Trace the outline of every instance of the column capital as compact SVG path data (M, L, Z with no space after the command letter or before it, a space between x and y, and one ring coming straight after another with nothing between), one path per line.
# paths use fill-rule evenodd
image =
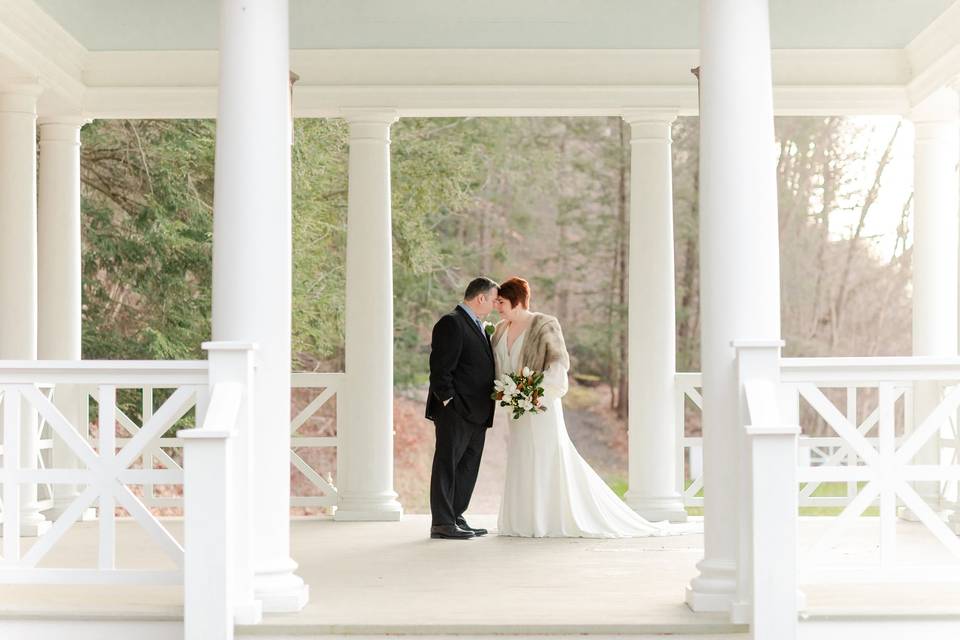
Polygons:
M397 109L387 108L342 108L341 114L349 124L349 139L351 144L364 143L390 144L390 126L398 120L399 115Z
M925 123L947 123L956 122L960 117L960 96L956 90L945 87L936 91L921 103L913 107L906 117L916 124Z
M671 128L672 124L679 114L679 109L651 108L628 108L621 112L622 119L630 125L631 137L631 143L671 143Z
M43 90L39 84L27 82L21 83L12 83L0 84L0 112L36 114L37 101Z
M49 115L40 117L37 122L40 135L40 143L55 142L61 142L78 145L80 141L80 131L83 126L90 123L92 119L77 115Z
M623 120L632 125L635 123L670 124L679 116L679 108L647 107L628 107L621 110L621 116Z
M391 125L399 119L399 114L398 109L391 107L342 107L340 111L341 116L351 124L364 123L374 124Z
M93 118L88 117L81 114L50 114L37 117L39 126L57 125L75 127L79 129L93 121Z

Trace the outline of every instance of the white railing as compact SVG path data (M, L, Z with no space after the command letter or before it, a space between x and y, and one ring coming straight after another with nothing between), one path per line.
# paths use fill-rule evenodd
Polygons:
M178 584L182 581L183 547L130 488L151 484L182 484L182 467L154 469L144 463L144 454L197 403L208 383L206 362L7 362L0 363L3 425L3 552L0 581L10 583ZM26 484L67 485L82 487L48 530L27 549L21 547L21 487ZM116 509L122 508L144 529L172 563L171 570L153 571L124 570L116 567ZM96 568L37 566L91 506L98 507L98 544ZM21 463L22 418L34 412L80 463L74 468L36 468ZM141 425L123 424L117 404L117 390L145 386L174 388L172 395ZM94 448L83 435L87 431L74 407L57 406L42 389L59 385L80 385L93 389L98 408L98 436ZM132 437L116 439L116 424L126 428Z
M186 640L221 640L233 637L233 623L254 624L260 621L261 609L253 594L251 478L252 402L254 379L253 344L205 343L210 362L0 361L0 417L2 421L2 494L3 500L0 584L36 584L182 585L184 589L184 627ZM32 496L30 485L67 485L79 489L45 533L22 536L21 507L33 510L36 504L21 504L21 495ZM118 509L124 510L131 521L141 527L166 558L166 564L149 570L118 567ZM50 552L65 540L83 514L95 504L97 511L96 560L90 565L51 566ZM183 485L183 540L178 540L134 489L153 485ZM57 447L62 444L75 464L56 468L23 463L24 437L36 436L43 426L49 427ZM142 421L138 423L123 412L117 394L126 389L145 389ZM93 446L88 438L88 395L97 404L96 439ZM172 442L168 434L194 409L196 427L179 430ZM172 460L163 444L182 446L182 463ZM169 389L169 397L153 408L153 389ZM52 399L48 389L61 390L61 397Z
M855 466L859 463L857 454L842 437L830 431L827 424L810 403L810 398L798 391L799 379L821 390L824 402L840 402L845 419L854 425L871 446L877 446L878 437L874 432L880 416L876 403L877 385L861 379L837 380L835 373L824 368L837 365L842 359L821 359L787 358L781 360L784 372L783 386L790 401L791 419L799 423L803 431L798 442L798 464L813 468ZM689 412L702 412L702 386L700 373L677 373L676 380L677 473L676 486L687 507L703 507L702 436L690 434L692 421L688 417ZM819 481L806 482L800 487L799 506L817 509L843 509L859 494L858 483L852 480L842 483ZM900 399L899 430L909 432L913 427L913 380L891 382L896 399ZM943 464L959 459L960 449L956 423L951 421L944 426ZM941 489L944 500L957 501L957 483L944 483ZM823 375L821 379L807 380L811 374ZM846 362L868 362L872 359L857 359Z
M736 343L738 386L740 394L741 437L743 463L739 470L739 489L741 493L739 516L740 551L737 564L737 600L731 610L731 619L750 624L751 637L790 640L797 638L798 610L797 580L798 502L794 469L797 452L798 425L785 419L781 407L779 352L781 343L777 341L749 341Z
M316 393L290 422L290 461L295 474L304 477L309 488L303 495L295 493L297 484L291 483L290 506L311 509L337 507L338 494L330 463L335 462L340 419L336 401L345 376L341 373L293 373L291 380L292 390L309 390ZM122 434L116 438L117 446L126 446L144 424L153 418L158 395L171 393L175 388L153 385L128 383L121 388L135 391L139 397L140 420L130 416L117 405L115 413ZM141 453L143 469L161 468L182 473L183 441L172 429L150 441ZM147 482L137 488L138 497L145 506L162 515L178 515L183 507L183 495L172 483ZM45 434L40 441L37 465L42 469L52 465L53 438L45 419L41 419L38 431ZM45 495L38 503L41 512L53 507L53 486L48 483L40 483ZM78 420L77 426L93 448L97 446L97 438L90 435L90 417ZM90 388L81 388L84 415L88 415L90 400L97 401L97 390ZM52 399L56 391L54 384L38 385ZM0 455L4 449L0 443Z
M44 469L53 465L53 441L52 429L47 425L46 420L41 418L37 426L36 452L35 467L39 469ZM48 510L54 506L53 484L48 483L38 484L38 497L36 504L38 510L42 512ZM49 385L38 385L38 387L51 401L55 400L53 387ZM0 457L4 448L0 442ZM0 509L2 509L2 499L0 499ZM3 394L0 390L0 400ZM42 491L42 497L39 496Z
M675 416L676 440L678 444L677 459L675 467L677 475L675 482L678 493L682 496L684 505L688 507L703 507L703 481L702 458L703 453L702 436L688 435L690 423L687 419L687 408L692 405L693 411L702 412L703 407L702 392L702 374L695 372L682 372L675 375Z
M847 465L800 466L796 474L800 483L844 483L857 491L838 516L831 519L823 534L803 551L804 581L845 580L960 580L960 541L937 510L944 486L960 481L960 465L942 464L938 436L955 419L960 403L960 359L911 358L822 358L784 360L782 370L783 383L794 390L841 440L847 453ZM836 555L826 552L874 504L879 505L877 558L861 559L855 564L839 562ZM903 562L897 546L898 509L902 504L948 552L934 563L919 564L914 557ZM822 390L828 388L874 388L877 392L876 408L862 423L841 412ZM932 495L924 496L913 483L935 484ZM908 417L916 412L920 424L912 425ZM908 402L908 390L913 388L913 402ZM898 422L903 434L898 436Z
M185 481L184 485L186 558L184 576L184 640L228 640L233 637L234 623L255 624L262 619L262 604L254 598L253 577L253 507L251 497L253 445L254 344L221 342L204 344L209 353L209 403L198 420L199 427L180 431L176 434L184 441Z
M291 421L291 462L296 471L306 479L310 486L310 495L296 494L296 484L292 483L291 506L311 508L322 507L336 507L338 499L338 493L332 473L327 465L336 460L335 456L338 444L340 405L337 399L345 378L343 373L293 373L292 378L292 388L296 390L308 389L317 393ZM328 451L334 455L323 456Z

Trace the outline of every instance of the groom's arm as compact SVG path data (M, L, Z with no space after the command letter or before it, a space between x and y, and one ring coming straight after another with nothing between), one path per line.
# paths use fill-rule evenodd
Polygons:
M430 383L438 400L445 404L454 396L453 373L458 363L462 347L462 334L456 324L456 318L449 316L444 316L434 326L431 343L430 366Z

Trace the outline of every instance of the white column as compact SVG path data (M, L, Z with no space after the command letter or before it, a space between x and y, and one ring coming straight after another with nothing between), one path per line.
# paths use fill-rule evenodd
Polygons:
M308 588L294 572L297 566L290 556L289 506L290 484L291 265L291 219L289 33L288 1L284 0L221 0L220 79L216 150L213 272L213 338L217 341L255 342L259 345L255 405L253 493L255 594L267 612L300 610L308 600Z
M629 489L625 499L633 509L648 520L685 521L687 515L676 484L677 441L675 419L676 328L675 305L671 124L677 116L677 110L631 109L623 114L631 129L629 290Z
M40 89L37 85L13 85L0 88L0 359L33 360L37 358L37 262L36 107ZM21 534L40 535L51 525L39 510L36 484L23 484L21 488ZM26 469L36 469L39 443L36 413L24 402L21 415L22 431L21 465Z
M914 195L913 296L913 356L956 356L958 332L958 197L960 193L957 170L960 153L957 95L952 89L941 89L911 114L915 129ZM941 400L941 391L936 383L921 383L916 384L914 395L914 425L918 427ZM940 437L936 433L914 458L918 464L940 464ZM931 506L939 507L939 482L916 482L915 488Z
M393 109L357 109L343 112L350 126L349 179L346 278L346 382L341 393L343 404L343 426L338 434L338 507L334 517L338 520L399 520L403 512L393 487L393 307L390 142L390 126L399 117Z
M738 476L746 441L738 417L739 393L732 340L779 340L779 256L768 0L711 0L700 4L701 101L700 132L700 248L703 395L704 399L705 555L687 592L687 604L696 611L728 611L736 594L739 519L738 496L741 488Z
M38 358L53 360L81 360L81 286L80 129L88 121L78 116L41 118L38 190ZM87 430L86 419L87 415L82 389L74 385L60 384L54 391L54 403L71 423L79 428L86 437ZM47 515L55 519L70 505L78 493L76 485L54 484L54 505ZM77 468L79 462L61 438L54 436L53 468ZM95 512L90 508L84 518L92 518Z

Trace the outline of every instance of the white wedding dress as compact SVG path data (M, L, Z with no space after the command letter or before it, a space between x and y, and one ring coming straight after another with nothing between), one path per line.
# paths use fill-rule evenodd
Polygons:
M508 536L610 538L669 535L688 532L689 526L671 526L668 522L652 523L639 516L615 494L580 455L568 435L564 422L561 399L568 387L566 369L556 363L545 370L543 385L547 410L543 413L525 414L515 421L510 414L505 487L498 518L498 534ZM518 371L520 354L523 348L524 330L508 350L505 334L494 348L500 371Z

